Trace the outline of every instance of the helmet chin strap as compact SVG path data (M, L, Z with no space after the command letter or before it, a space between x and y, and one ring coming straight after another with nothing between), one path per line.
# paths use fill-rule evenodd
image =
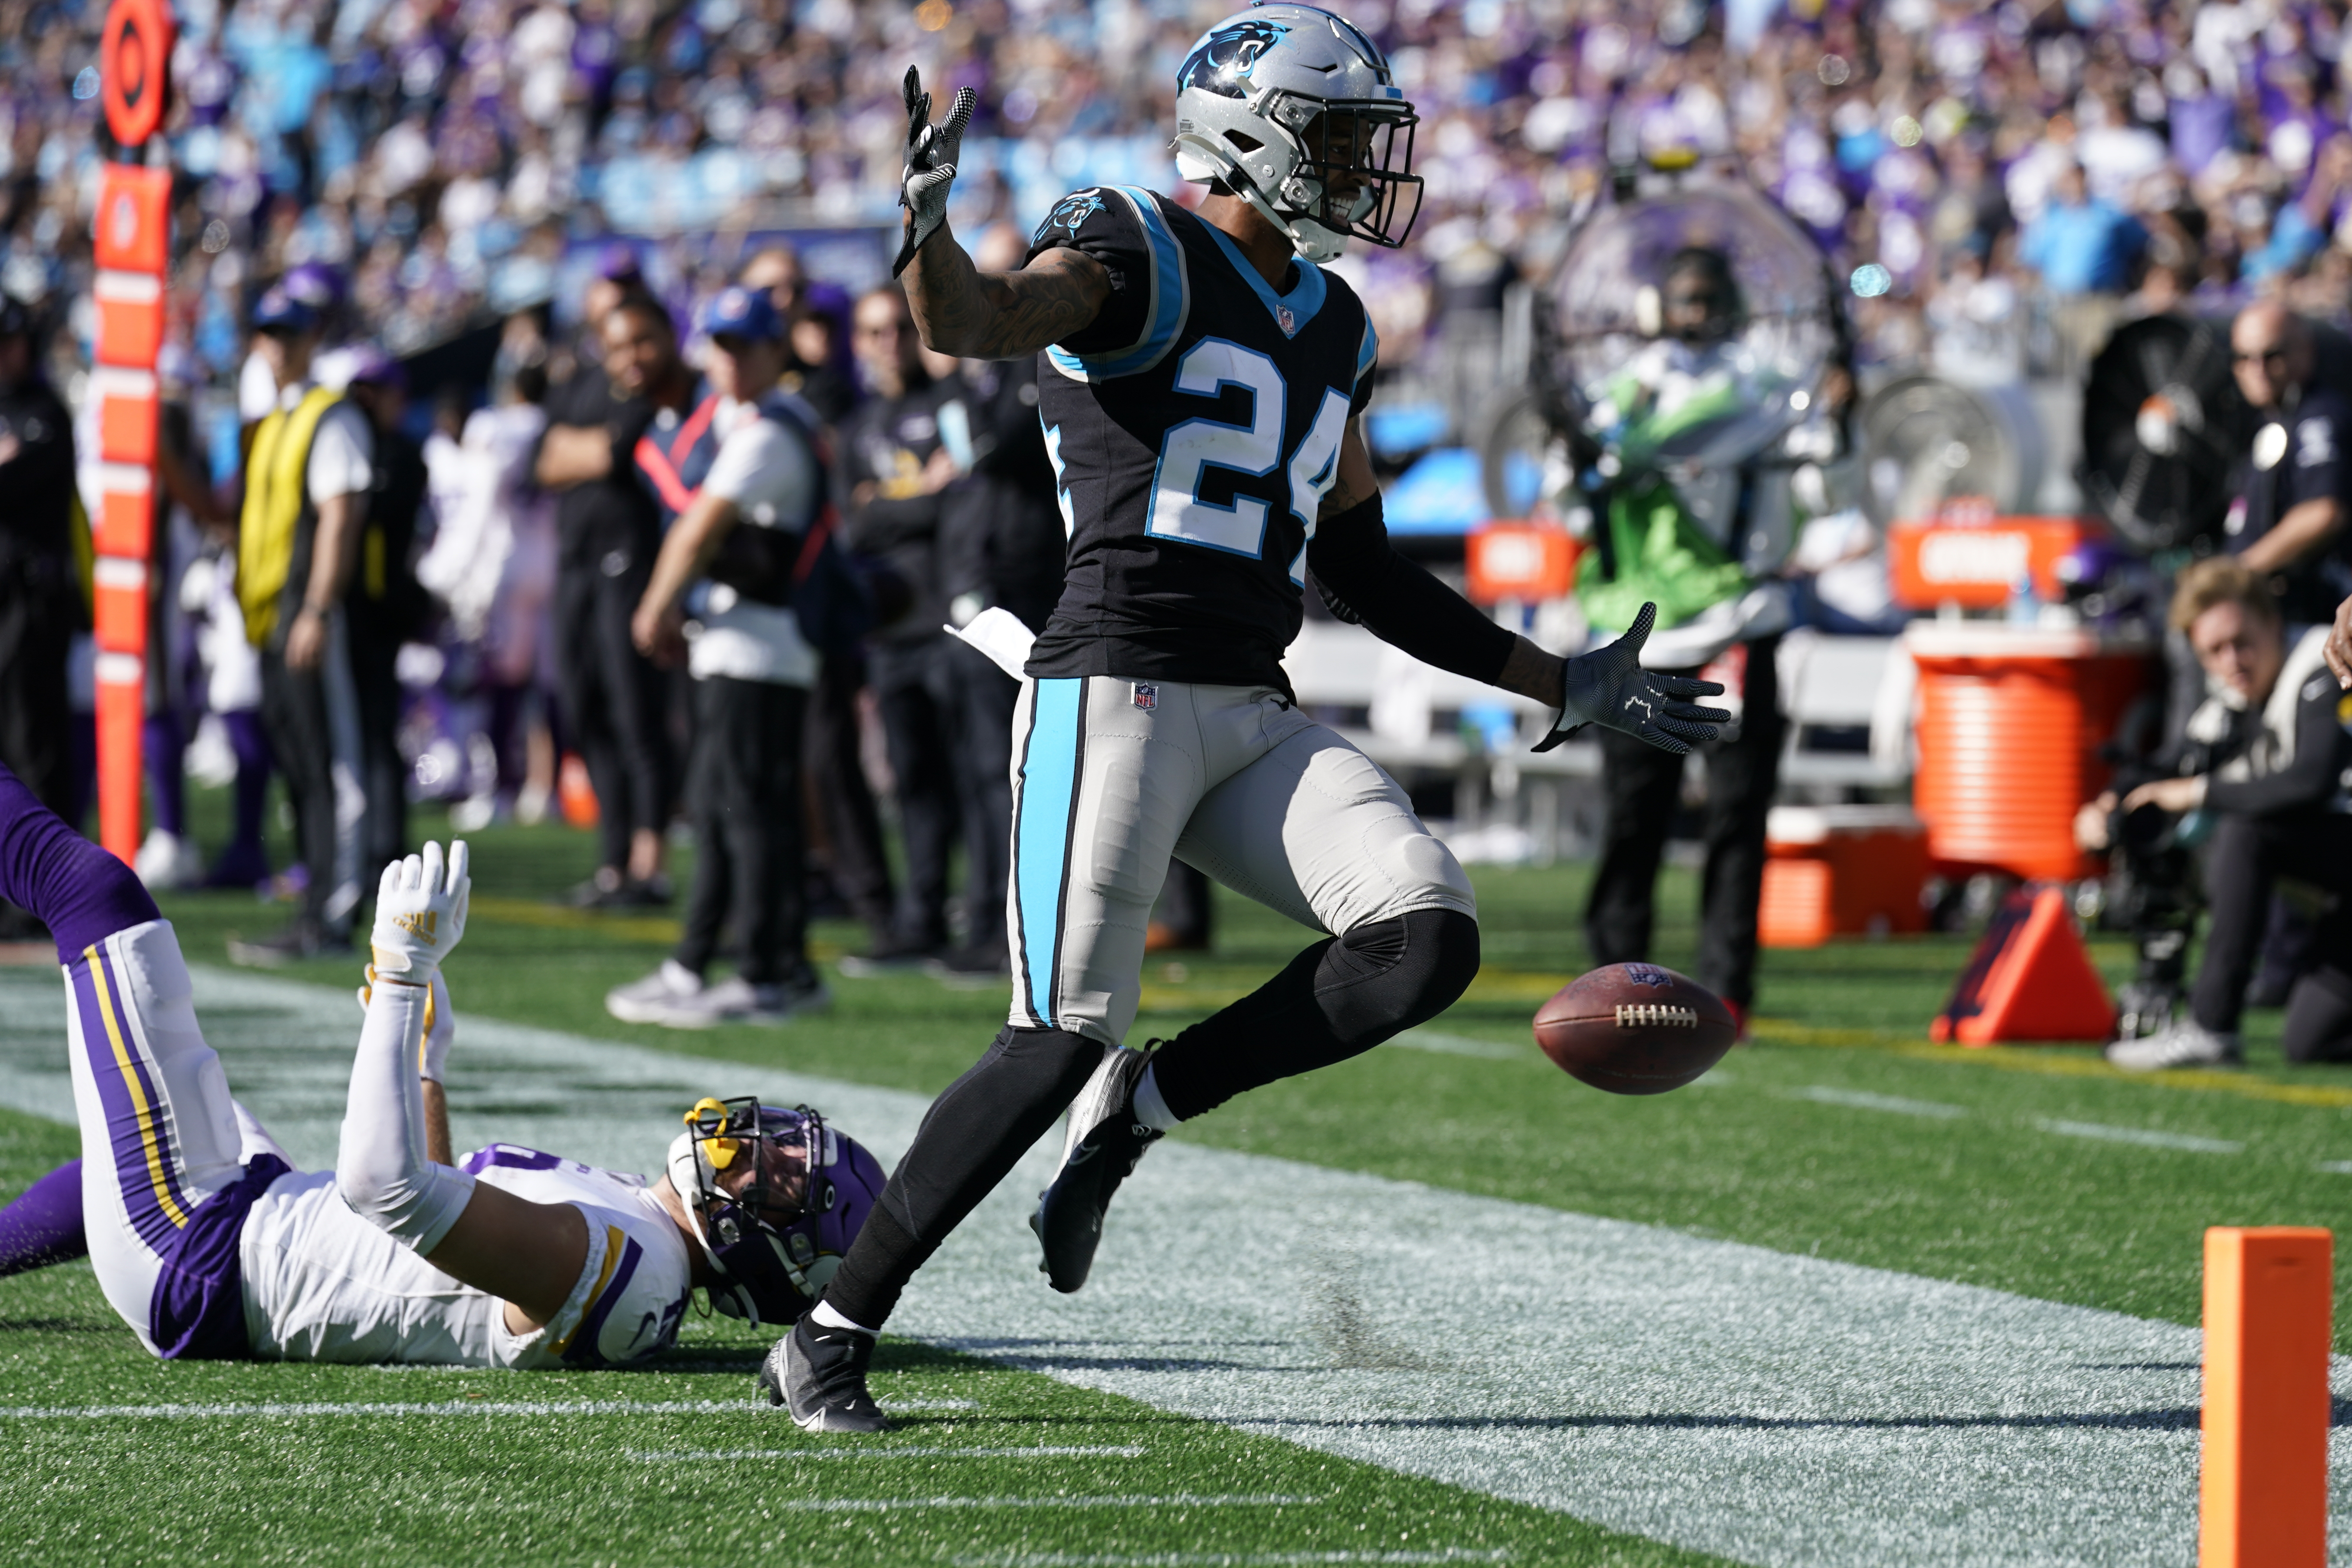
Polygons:
M1286 212L1272 205L1232 155L1211 139L1195 133L1180 133L1171 144L1178 154L1180 177L1222 180L1229 191L1258 212L1289 241L1296 255L1320 265L1342 256L1348 237L1300 214ZM1207 171L1195 176L1185 165L1195 162Z

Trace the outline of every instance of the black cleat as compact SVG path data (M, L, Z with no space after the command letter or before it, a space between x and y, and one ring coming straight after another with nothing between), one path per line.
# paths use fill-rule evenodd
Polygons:
M785 1405L796 1425L804 1430L832 1433L877 1433L887 1429L889 1422L867 1391L866 1376L876 1344L876 1336L851 1330L817 1324L812 1316L804 1315L790 1334L777 1342L762 1363L757 1383L772 1405Z
M1063 1161L1054 1182L1042 1194L1029 1222L1044 1247L1040 1268L1055 1290L1071 1294L1085 1285L1100 1239L1104 1215L1117 1188L1134 1170L1145 1150L1164 1134L1139 1121L1133 1107L1133 1091L1149 1062L1150 1051L1116 1047L1110 1050L1071 1108Z

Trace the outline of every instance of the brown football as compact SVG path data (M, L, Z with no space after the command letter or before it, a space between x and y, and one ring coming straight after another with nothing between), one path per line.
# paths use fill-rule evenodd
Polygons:
M1726 1005L1706 988L1681 974L1651 963L1613 964L1589 972L1556 994L1538 1012L1532 1024L1537 1043L1556 1064L1583 1083L1609 1092L1630 1095L1659 1094L1688 1085L1716 1065L1733 1045L1737 1027Z

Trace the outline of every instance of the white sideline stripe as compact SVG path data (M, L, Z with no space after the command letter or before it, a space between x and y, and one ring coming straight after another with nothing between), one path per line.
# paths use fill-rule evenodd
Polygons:
M1149 1451L1140 1445L1051 1445L1024 1447L922 1447L890 1448L760 1448L676 1450L626 1450L629 1458L647 1462L729 1462L761 1459L827 1461L837 1460L877 1461L922 1458L1141 1458Z
M1343 1564L1428 1564L1510 1562L1515 1554L1508 1549L1445 1548L1433 1550L1357 1551L1310 1551L1255 1553L1181 1552L1138 1554L1046 1552L1020 1552L959 1555L949 1560L955 1568L1287 1568L1291 1565Z
M2033 1123L2038 1130L2055 1134L2168 1150L2231 1155L2244 1151L2243 1142L2160 1131L2059 1120L2042 1120Z
M1876 1110L1926 1118L1950 1119L1965 1116L1964 1107L1816 1084L1789 1091L1788 1098L1836 1106Z
M497 1401L463 1399L416 1403L383 1402L191 1403L68 1406L0 1406L0 1419L21 1420L118 1418L175 1419L280 1417L288 1418L374 1416L404 1418L473 1415L531 1416L742 1414L752 1407L746 1402L702 1400L682 1401Z
M1179 1413L1768 1568L1885 1568L1885 1564L2080 1564L2086 1568L2187 1568L2197 1535L2200 1331L2181 1326L1179 1141L1159 1146L1120 1194L1088 1289L1067 1298L1044 1289L1025 1217L1060 1149L1051 1132L909 1286L893 1331ZM449 1087L458 1146L523 1138L615 1169L657 1169L679 1110L705 1092L814 1104L891 1162L928 1108L921 1096L464 1017ZM236 1094L310 1169L331 1165L359 1016L348 992L202 966L194 971L199 1011ZM0 1103L72 1122L57 972L0 969ZM2332 1555L2352 1563L2352 1426L2333 1436ZM756 1436L733 1425L697 1434L718 1443ZM2336 1394L2352 1395L2352 1362L2337 1362ZM768 1418L749 1394L722 1409Z
M924 1499L878 1500L825 1499L780 1500L761 1505L781 1511L828 1513L886 1512L903 1510L1252 1507L1276 1507L1312 1504L1325 1500L1318 1497L1274 1494L1179 1494L1011 1497L940 1496Z
M2352 1161L2331 1161L2319 1163L2315 1168L2321 1173L2344 1174L2352 1173Z
M1496 1060L1517 1060L1528 1058L1530 1051L1517 1046L1416 1027L1391 1038L1389 1045L1432 1053Z

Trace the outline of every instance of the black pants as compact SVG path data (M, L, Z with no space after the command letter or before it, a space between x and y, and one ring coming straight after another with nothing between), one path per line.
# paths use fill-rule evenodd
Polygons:
M1737 738L1704 746L1706 793L1698 980L1742 1008L1752 1003L1758 944L1758 909L1765 855L1766 818L1775 793L1786 723L1778 705L1775 637L1749 643L1741 726ZM1616 731L1598 730L1603 761L1602 778L1607 810L1602 855L1587 906L1586 934L1595 962L1601 965L1646 959L1653 940L1655 879L1679 796L1684 760Z
M708 968L730 912L741 944L740 975L754 984L777 983L798 972L804 963L805 930L800 758L807 692L799 687L709 677L695 682L696 742L690 767L688 798L696 831L697 859L677 962L698 973Z
M948 661L955 641L942 634L913 642L877 645L869 651L869 668L894 775L907 868L894 924L898 940L917 946L940 946L946 939L945 911L950 858L960 819L952 743L954 686Z
M2266 817L2221 814L2206 847L2204 879L2210 911L2207 939L2190 1000L2192 1016L2207 1029L2224 1034L2238 1030L2248 986L2265 936L2273 889L2282 875L2335 894L2336 901L2313 927L2314 966L2296 982L2288 997L2284 1043L2290 1061L2352 1059L2352 818L2333 813L2305 812Z
M664 831L672 814L676 775L667 725L664 674L635 649L629 623L649 575L650 562L616 550L597 560L563 562L557 581L554 620L562 700L567 724L586 766L599 806L603 865L618 868L627 865L631 837L638 830Z
M296 848L309 878L297 920L301 928L318 936L327 934L326 906L336 884L337 855L336 795L332 772L333 755L325 676L320 668L297 671L287 665L282 646L271 646L261 651L262 717L270 749L286 785L294 818ZM327 657L335 657L331 640Z
M861 762L858 696L866 682L866 662L854 652L825 657L815 687L810 694L804 728L805 760L813 836L822 846L824 870L833 889L878 942L889 935L893 915L893 890L877 806Z
M1012 727L1021 686L984 656L959 641L950 640L940 661L946 711L952 727L950 740L966 862L966 944L973 950L1004 952L1008 946L1006 914L1010 863Z
M397 748L401 692L394 668L400 637L392 627L364 607L347 611L348 645L358 724L360 781L366 800L360 837L359 875L363 897L371 893L384 865L406 854L406 768Z
M74 630L72 608L78 595L66 562L35 558L0 559L0 758L49 809L66 815L73 786L68 658Z

